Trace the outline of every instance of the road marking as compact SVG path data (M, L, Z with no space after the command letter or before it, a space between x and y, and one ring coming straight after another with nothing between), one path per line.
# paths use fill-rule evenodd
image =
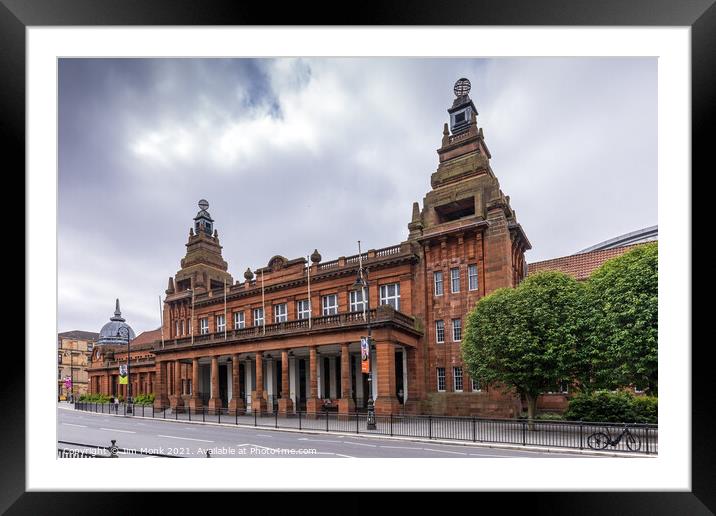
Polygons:
M435 449L421 448L425 451L429 451L441 453L445 453L463 455L467 455L467 453L460 452L456 452L444 450L437 450Z
M416 450L420 448L401 446L384 446L382 445L378 447L384 448L395 449L403 449Z
M485 458L515 458L520 456L500 455L480 454L468 454L471 456L477 456Z
M159 437L172 438L177 439L188 440L206 442L212 443L215 441L200 439L181 437L158 434Z
M85 425L76 424L68 423L62 423L62 424L71 426L87 428L87 426Z
M263 437L273 437L273 435L267 434L256 434L256 436Z
M355 443L348 441L343 441L344 444L349 444L361 446L376 447L377 447L376 445L360 443Z
M125 433L137 433L133 431L132 431L116 429L100 427L99 429L101 430L118 432Z
M334 440L316 439L300 438L296 440L318 442L341 443L343 443L343 441L339 440Z

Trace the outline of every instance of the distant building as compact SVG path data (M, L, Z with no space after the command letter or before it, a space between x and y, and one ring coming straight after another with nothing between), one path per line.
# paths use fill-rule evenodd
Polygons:
M652 226L640 230L624 234L589 247L575 254L528 264L528 275L544 271L561 271L574 277L578 280L587 279L591 274L595 270L608 260L619 256L639 245L658 240L658 226Z
M58 334L58 375L57 382L59 399L69 399L71 394L77 397L88 392L88 366L93 348L99 336L96 332L74 330Z

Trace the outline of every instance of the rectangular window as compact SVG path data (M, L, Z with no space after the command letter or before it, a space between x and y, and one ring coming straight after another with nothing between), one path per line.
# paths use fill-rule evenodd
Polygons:
M287 320L287 305L284 303L275 305L274 306L275 323L286 322Z
M459 319L453 319L452 321L453 333L453 342L457 342L461 341L461 320Z
M350 307L350 312L362 312L365 307L365 302L363 296L363 290L358 291L350 291L349 297Z
M181 327L181 335L185 335L185 329L184 320L181 320L180 329Z
M468 266L469 290L478 290L478 276L477 265L473 264Z
M444 321L442 320L436 320L436 342L439 343L444 343L445 335L445 328Z
M383 305L387 304L392 306L395 310L399 310L400 290L400 285L397 283L380 285L380 304Z
M186 324L184 327L184 321L182 321L182 333L186 335L187 334L193 334L193 327L192 322L190 319L186 319Z
M178 320L176 321L175 322L175 336L179 336L180 334L180 325Z
M263 308L255 308L253 311L253 326L259 326L263 325L264 319L264 313Z
M298 319L308 319L310 316L310 308L309 299L297 301L297 314Z
M440 393L445 391L445 368L439 367L437 369L437 389Z
M442 271L435 271L434 274L434 296L442 296L444 291L443 290L443 275Z
M460 292L460 273L459 268L454 268L450 270L451 276L451 292L456 293Z
M202 318L199 320L200 324L200 334L207 334L209 333L208 322L208 318Z
M216 316L216 331L219 332L224 332L226 328L226 324L225 317L223 314L221 315Z
M322 311L323 315L333 315L338 313L337 298L337 294L330 294L332 295L322 296Z
M463 392L463 375L461 367L453 367L454 390L454 391L459 392Z
M471 387L473 392L476 392L481 391L481 388L479 380L472 378L471 381Z
M241 329L245 328L245 321L244 312L242 311L240 312L234 312L234 329Z

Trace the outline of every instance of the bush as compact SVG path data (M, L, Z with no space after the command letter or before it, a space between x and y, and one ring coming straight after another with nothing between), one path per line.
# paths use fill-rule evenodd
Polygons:
M134 403L136 404L145 405L149 405L153 404L155 399L155 395L152 393L148 393L150 394L141 394L137 396L134 397Z
M658 397L636 397L628 391L617 392L600 391L589 394L579 394L571 399L567 410L564 415L565 419L595 422L633 423L657 423L657 413Z
M564 416L562 414L550 412L547 412L543 413L539 413L536 417L537 420L554 421L559 421L564 420Z
M109 396L102 394L84 394L79 397L78 401L84 402L97 403L109 403Z

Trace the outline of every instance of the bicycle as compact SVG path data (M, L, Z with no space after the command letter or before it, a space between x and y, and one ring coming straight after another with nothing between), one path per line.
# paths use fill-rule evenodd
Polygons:
M609 445L616 447L620 442L622 438L626 437L626 446L631 451L639 451L641 444L641 442L638 436L630 432L627 424L616 438L612 440L607 428L607 433L601 432L596 432L590 435L587 440L587 444L591 449L600 450L604 449Z

